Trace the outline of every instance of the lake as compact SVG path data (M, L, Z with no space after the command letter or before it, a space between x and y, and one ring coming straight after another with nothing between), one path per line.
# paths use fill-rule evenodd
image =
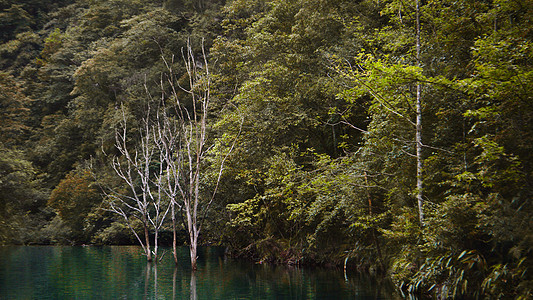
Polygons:
M175 268L170 249L165 249L167 253L158 265L147 263L140 247L134 246L75 247L47 246L9 246L0 248L0 299L399 299L397 295L389 284L354 273L344 273L342 269L302 268L257 264L244 260L229 259L224 256L224 249L216 247L204 247L199 250L198 271L191 272L187 247L181 247L179 253L180 264Z

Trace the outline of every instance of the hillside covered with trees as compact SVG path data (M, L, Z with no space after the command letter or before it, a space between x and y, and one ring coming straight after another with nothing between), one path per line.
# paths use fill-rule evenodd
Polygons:
M155 203L170 203L180 193L191 202L196 195L198 200L198 244L225 245L231 255L280 264L334 264L388 275L403 292L455 298L528 298L533 296L533 2L528 0L39 0L0 1L0 244L134 244L138 242L130 229L153 240L154 234L162 246L171 246L175 233L179 243L190 243L187 202L160 212ZM146 173L135 173L127 180L128 152L134 161L139 148L150 152L150 162L142 165ZM127 203L115 199L136 199L137 193L150 196L145 213L155 219L132 218L138 211ZM189 170L190 181L176 177L172 188L171 166ZM187 142L187 130L204 144L187 144L172 148L176 136ZM202 115L197 128L179 121ZM156 128L143 124L182 124ZM176 182L184 180L191 193Z

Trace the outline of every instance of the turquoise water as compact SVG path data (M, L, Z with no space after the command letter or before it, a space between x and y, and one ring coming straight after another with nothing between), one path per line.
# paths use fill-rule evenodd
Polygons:
M191 272L187 247L180 248L179 256L180 264L175 268L169 248L161 263L156 265L147 263L139 247L133 246L77 247L43 246L10 246L0 248L0 299L393 299L397 298L388 285L335 269L321 269L293 268L281 266L261 265L242 260L226 259L222 248L206 247L200 249L198 271Z

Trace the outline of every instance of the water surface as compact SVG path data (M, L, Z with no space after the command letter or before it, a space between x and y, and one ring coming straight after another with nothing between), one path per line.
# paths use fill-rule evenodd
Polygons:
M161 263L156 265L147 263L140 247L130 246L80 247L40 246L10 246L0 248L0 299L397 299L390 285L336 269L323 269L293 268L281 266L261 265L245 261L225 258L223 248L207 247L200 249L198 271L191 272L187 247L180 248L179 256L180 264L175 268L169 248Z

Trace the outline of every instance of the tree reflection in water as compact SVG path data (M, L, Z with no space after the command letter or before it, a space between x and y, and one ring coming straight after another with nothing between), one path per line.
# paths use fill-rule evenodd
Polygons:
M196 283L197 285L196 272L194 271L191 272L190 287L190 300L196 300L198 299L197 292L197 288Z
M64 298L99 299L258 299L392 299L397 298L386 285L371 278L364 278L348 273L345 279L342 269L323 269L289 268L284 266L260 265L247 261L224 258L224 248L201 248L198 271L192 271L188 254L188 248L183 248L178 257L179 262L176 266L171 256L158 263L147 263L139 247L0 247L0 299L60 299Z

